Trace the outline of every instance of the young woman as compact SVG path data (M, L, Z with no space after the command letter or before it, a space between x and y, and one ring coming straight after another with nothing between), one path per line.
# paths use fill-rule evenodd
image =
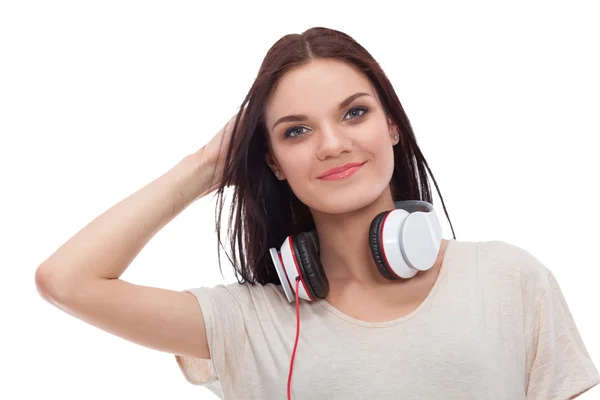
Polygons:
M473 242L442 239L426 173L431 174L399 99L379 65L364 48L346 34L325 28L315 28L281 38L269 51L240 110L210 142L151 183L99 216L61 247L36 270L36 285L43 298L72 315L134 343L173 354L189 382L205 385L226 399L389 399L569 399L600 383L600 376L588 354L554 275L529 252L502 241ZM195 200L217 190L221 208L226 187L234 190L230 235L231 256L240 283L190 289L179 292L136 285L119 279L132 260L156 233Z

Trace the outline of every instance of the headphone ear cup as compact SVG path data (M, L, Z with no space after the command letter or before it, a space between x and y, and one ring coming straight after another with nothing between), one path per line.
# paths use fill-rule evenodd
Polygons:
M386 217L391 211L386 211L377 215L371 222L369 232L369 243L372 255L376 265L381 275L385 278L391 280L396 280L398 279L396 275L392 273L383 255L383 245L381 242L381 230L383 226L383 223Z
M312 240L316 250L317 255L318 254L320 254L320 247L318 237L316 230L313 230L307 233L307 234Z
M313 240L309 233L302 232L294 236L292 242L294 251L296 255L299 264L300 272L306 283L305 287L311 298L316 299L322 299L326 297L329 291L329 283Z

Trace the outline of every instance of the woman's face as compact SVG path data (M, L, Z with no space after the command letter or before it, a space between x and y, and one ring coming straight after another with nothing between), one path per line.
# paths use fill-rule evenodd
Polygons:
M270 140L271 151L267 156L267 162L273 171L279 170L279 179L286 179L296 196L310 208L326 213L340 213L355 210L374 202L389 186L394 166L393 147L398 142L392 138L397 131L388 119L369 80L354 67L339 60L319 59L289 71L281 78L267 103L265 117ZM322 177L331 168L344 166L349 163L358 163L363 166L354 169L354 174L336 179Z

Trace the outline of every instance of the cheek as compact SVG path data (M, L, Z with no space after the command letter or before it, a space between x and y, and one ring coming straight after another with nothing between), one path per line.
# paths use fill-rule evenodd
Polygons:
M386 125L382 126L380 125L371 131L372 133L366 137L364 144L365 148L372 152L375 156L379 157L384 156L389 153L392 145L391 139Z
M386 177L392 173L393 173L394 163L394 149L387 126L379 127L377 132L371 135L367 143L365 143L365 150L369 152L374 162L374 169L372 170L377 176Z
M306 176L311 169L310 161L306 154L302 154L302 152L295 151L293 154L288 154L282 153L279 159L279 164L284 172L288 181L293 182L299 179L306 179Z

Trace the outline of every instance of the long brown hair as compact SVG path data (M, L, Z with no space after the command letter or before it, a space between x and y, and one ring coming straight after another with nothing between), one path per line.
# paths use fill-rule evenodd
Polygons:
M386 113L399 129L400 141L394 148L395 167L390 185L394 201L407 200L422 200L432 203L432 197L426 170L431 174L455 238L454 231L436 181L418 145L409 121L392 85L381 68L368 51L345 33L321 27L314 27L300 34L288 34L277 41L266 54L257 76L241 106L234 125L225 161L221 184L217 189L216 231L219 248L222 247L221 234L221 223L224 200L223 196L227 186L233 189L228 230L231 253L227 255L234 268L236 277L239 283L281 284L268 251L272 247L279 248L287 236L315 228L311 212L295 195L287 182L277 180L265 160L269 137L264 116L268 97L279 80L288 70L316 59L335 58L358 67L374 86ZM240 117L245 107L244 118ZM218 251L220 269L220 251Z

